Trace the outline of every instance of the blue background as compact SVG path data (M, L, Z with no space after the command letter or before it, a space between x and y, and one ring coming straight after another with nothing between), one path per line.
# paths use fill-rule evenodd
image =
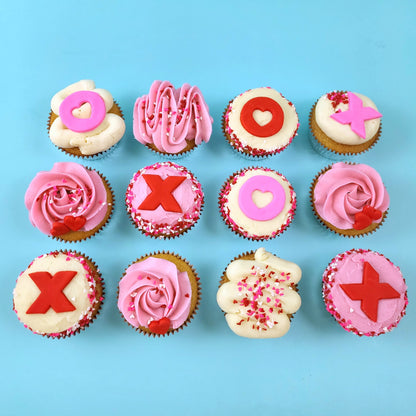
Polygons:
M272 414L323 415L415 413L415 278L414 274L415 140L415 3L411 1L376 1L250 2L157 2L73 1L64 6L61 2L1 2L0 33L2 41L1 88L1 202L0 206L2 273L0 281L0 353L2 414L64 415L85 414L181 414ZM95 238L76 244L57 243L31 226L23 201L26 188L38 170L49 170L55 161L73 161L50 144L45 126L53 94L79 79L91 79L114 95L125 114L127 130L119 148L109 157L88 164L106 174L116 193L116 209L110 224ZM123 202L126 186L135 171L160 159L132 138L132 110L135 98L146 93L154 79L169 80L178 87L185 82L200 86L214 119L212 141L178 162L191 169L203 185L207 203L196 228L178 239L162 241L144 237L131 226ZM314 174L331 162L313 152L308 141L308 112L319 95L334 89L348 89L370 96L384 116L382 138L375 148L357 160L374 166L380 173L391 196L390 215L380 231L364 238L350 239L330 234L312 218L307 191ZM12 309L12 293L17 275L38 255L60 248L77 249L92 257L100 267L106 284L106 297L100 316L85 332L64 340L51 340L32 334L19 323ZM285 338L271 340L251 340L238 337L229 330L215 300L219 279L228 262L236 255L263 246L278 255L299 264L304 272L300 287L303 304ZM368 248L382 252L400 267L408 283L409 304L406 316L392 333L371 339L360 338L343 330L325 310L320 293L321 276L328 262L338 253L351 248ZM121 319L116 304L117 283L126 266L137 257L156 250L173 250L189 260L201 276L202 300L197 316L187 328L173 336L153 340L134 331ZM218 214L217 195L224 180L235 170L254 164L280 170L292 183L298 195L298 210L293 223L281 237L262 244L241 239L228 230ZM300 119L300 133L283 153L259 162L246 160L231 150L221 134L220 117L229 99L246 90L261 86L274 87L295 103Z

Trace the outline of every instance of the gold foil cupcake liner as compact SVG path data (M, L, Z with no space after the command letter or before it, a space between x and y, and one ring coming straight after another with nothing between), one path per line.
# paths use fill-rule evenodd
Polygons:
M175 329L170 329L164 334L159 334L152 332L147 328L139 326L140 327L135 327L127 321L121 311L119 311L123 319L130 327L143 334L148 336L159 337L164 337L175 333L187 326L194 317L199 307L201 295L200 280L194 268L187 260L175 253L172 253L168 251L159 251L144 255L132 262L125 270L120 280L121 281L126 274L127 269L134 264L138 263L150 257L155 257L170 261L175 264L175 265L180 272L186 271L191 284L192 291L190 312L188 317L182 325ZM119 297L119 287L118 285L117 294L117 300Z

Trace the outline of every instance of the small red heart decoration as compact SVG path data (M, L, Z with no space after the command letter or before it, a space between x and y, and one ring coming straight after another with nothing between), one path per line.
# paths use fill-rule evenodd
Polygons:
M62 235L66 233L70 230L68 226L63 223L59 222L54 222L50 231L50 233L51 235L56 237Z
M70 230L75 231L79 230L80 229L84 226L86 222L86 218L83 215L75 217L73 216L65 216L64 219L64 223Z
M365 207L364 205L362 212L369 217L374 220L377 220L381 218L382 214L382 213L380 210L376 209L373 207L366 205Z
M362 212L360 212L355 214L355 223L353 224L353 228L357 230L361 230L366 228L367 227L372 224L372 219Z
M166 334L170 327L170 319L166 317L164 317L159 320L154 320L150 322L149 326L149 330L154 333L162 335Z

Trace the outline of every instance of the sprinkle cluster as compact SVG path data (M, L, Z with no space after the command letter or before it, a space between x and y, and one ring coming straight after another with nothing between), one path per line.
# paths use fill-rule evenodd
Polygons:
M283 233L290 224L296 211L296 193L291 185L283 175L269 168L259 168L251 167L253 168L248 168L236 173L227 180L220 193L219 202L220 212L226 223L233 231L238 233L247 238L254 240L265 240L273 238ZM232 188L241 177L245 176L246 173L252 170L258 170L259 172L266 171L273 172L281 177L281 179L287 183L290 191L290 202L291 206L287 214L286 220L278 230L274 230L268 235L252 235L250 234L233 220L230 215L230 211L228 205L228 197Z
M134 175L128 186L125 200L128 212L131 216L133 222L146 236L159 237L175 237L188 230L196 223L200 216L203 207L204 197L201 185L193 175L185 167L169 162L161 162L141 169ZM177 222L173 224L157 223L144 219L141 215L137 207L133 206L132 202L134 198L133 186L140 176L150 171L156 171L163 167L168 167L172 168L178 172L180 176L184 176L192 182L192 190L194 193L194 204L193 208L190 212L184 213L182 217L178 218Z
M343 104L349 104L348 93L344 91L331 91L333 92L327 93L327 97L331 102L332 106L334 110L336 109L338 105ZM339 108L335 113L340 112Z
M252 329L260 331L267 331L279 323L271 317L272 313L284 314L282 299L286 288L293 289L295 284L288 285L284 289L283 284L287 285L291 277L290 273L281 272L279 273L273 270L268 270L268 265L263 269L254 265L251 268L251 273L237 283L239 294L239 299L233 299L233 303L239 305L242 310L241 315L248 315L236 324L240 325L245 321L252 322ZM252 276L256 279L252 284Z

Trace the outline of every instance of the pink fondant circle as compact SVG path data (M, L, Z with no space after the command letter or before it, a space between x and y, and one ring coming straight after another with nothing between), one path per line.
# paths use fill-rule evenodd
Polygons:
M105 118L106 112L105 103L102 97L98 93L91 91L76 91L65 98L59 108L59 115L64 125L69 129L75 132L85 132L93 130L99 126ZM74 116L71 112L87 103L89 103L91 107L91 114L89 118L82 119Z
M242 186L239 192L238 201L240 209L247 217L256 221L267 221L273 219L282 211L286 199L285 192L281 184L275 179L269 176L259 175L248 179ZM272 193L273 197L272 201L264 207L259 207L253 202L252 195L255 190L262 192L268 192Z

